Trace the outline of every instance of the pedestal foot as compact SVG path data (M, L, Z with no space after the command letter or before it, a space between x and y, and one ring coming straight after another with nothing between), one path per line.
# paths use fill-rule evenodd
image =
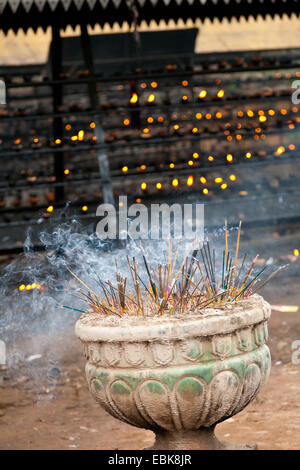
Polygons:
M169 432L165 431L156 433L156 439L153 447L146 449L149 450L253 450L257 449L257 445L253 443L247 444L232 444L219 441L215 435L213 426L209 428L200 428L199 430L191 431Z

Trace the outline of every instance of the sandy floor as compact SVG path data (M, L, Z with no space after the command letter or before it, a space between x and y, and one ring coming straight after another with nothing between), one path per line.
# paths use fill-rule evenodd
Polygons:
M142 449L152 445L154 438L153 432L131 427L114 419L99 407L93 400L88 391L83 372L84 364L80 345L70 332L69 338L65 335L43 351L43 357L32 362L31 368L24 364L19 364L18 368L6 372L0 388L0 449ZM300 338L299 312L286 314L274 312L270 322L270 345L273 365L270 379L258 397L246 409L236 416L217 426L217 436L223 440L234 443L247 442L256 442L259 449L300 449L300 403L299 399L300 381L300 365L291 364L292 342ZM58 365L53 365L49 359L54 350L62 357ZM272 295L273 303L281 299L283 304L287 299L280 291ZM300 293L292 301L299 304ZM288 290L283 285L280 290Z

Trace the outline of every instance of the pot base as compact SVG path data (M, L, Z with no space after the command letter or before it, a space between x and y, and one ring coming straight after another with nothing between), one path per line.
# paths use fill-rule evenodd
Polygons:
M150 448L145 449L147 450L253 450L257 449L257 444L233 444L219 441L215 435L214 426L209 428L201 428L198 430L194 430L179 432L156 432L156 439L154 445Z

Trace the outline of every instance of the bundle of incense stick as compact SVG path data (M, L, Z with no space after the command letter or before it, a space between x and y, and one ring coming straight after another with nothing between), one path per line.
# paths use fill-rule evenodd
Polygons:
M109 281L104 281L98 278L98 293L94 292L91 288L69 269L69 271L85 289L80 289L78 293L73 295L85 301L89 311L97 312L102 315L116 315L121 317L125 314L143 316L151 316L177 313L182 314L195 311L200 312L207 307L219 308L230 302L237 302L257 292L278 274L289 265L282 266L262 281L261 276L268 267L267 263L257 274L253 273L258 255L250 263L250 267L246 268L246 253L239 262L239 249L241 229L241 221L238 230L236 244L232 254L229 249L227 221L225 221L225 248L222 254L222 265L221 272L217 275L216 268L216 257L215 250L211 248L209 241L204 242L201 247L191 249L180 264L178 260L180 243L178 242L174 255L171 238L169 242L168 259L165 264L160 263L154 268L149 262L145 251L141 243L141 252L143 263L141 270L135 258L130 259L127 255L128 276L121 275L116 267L116 285ZM142 270L148 276L143 279ZM88 313L75 308L73 309L84 313ZM62 306L66 308L74 308L67 306Z

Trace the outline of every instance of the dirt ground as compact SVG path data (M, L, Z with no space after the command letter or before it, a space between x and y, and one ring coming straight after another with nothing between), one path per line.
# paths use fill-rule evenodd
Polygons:
M150 431L134 428L111 417L94 402L88 391L83 372L84 362L81 345L70 330L69 336L65 334L45 346L41 357L31 361L29 365L20 363L17 368L0 373L0 443L0 449L105 449L109 450L126 449L142 449L152 446L155 435ZM285 313L273 312L270 323L270 339L269 344L272 356L272 370L269 380L257 398L242 412L217 426L216 435L223 440L234 443L256 442L259 449L300 449L300 365L291 363L292 342L300 339L299 313ZM300 289L298 284L294 295L290 296L289 287L285 286L265 292L265 297L274 304L279 303L300 305ZM49 359L54 350L61 359L58 363Z

